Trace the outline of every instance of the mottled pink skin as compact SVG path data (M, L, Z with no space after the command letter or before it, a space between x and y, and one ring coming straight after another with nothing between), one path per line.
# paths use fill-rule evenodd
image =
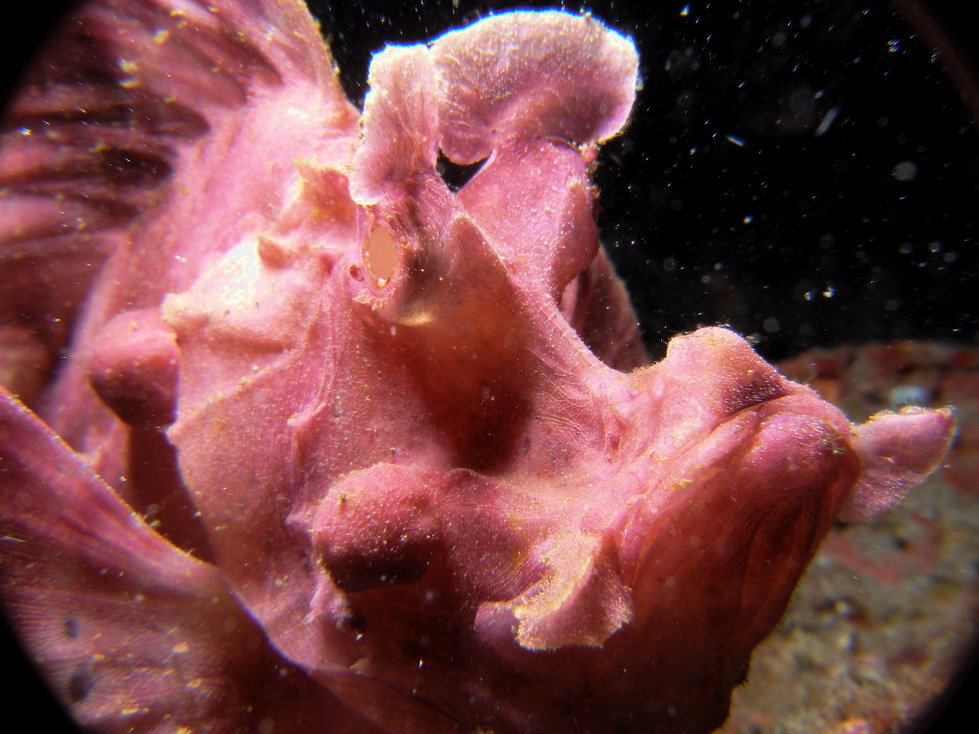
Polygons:
M332 722L326 731L375 732L374 728L273 650L256 624L229 595L220 570L176 549L148 526L53 433L0 386L0 442L2 446L0 523L4 551L0 554L4 607L52 688L80 722L100 732L323 732L323 721Z
M954 427L949 410L883 414L857 429L808 388L782 378L737 335L716 327L676 337L662 362L647 367L629 301L598 241L590 176L596 145L625 125L635 95L637 60L632 43L590 18L555 12L505 14L445 35L429 46L389 47L374 58L362 121L341 95L310 17L293 0L219 3L215 13L193 3L100 1L81 11L101 46L136 63L116 68L120 98L142 97L187 124L156 152L173 172L156 177L139 213L89 234L70 211L38 205L37 181L71 191L51 157L103 155L76 123L55 142L16 139L0 155L0 175L9 187L0 255L7 263L82 249L104 259L74 326L70 360L35 406L67 446L8 396L0 401L0 529L18 541L0 545L5 600L29 647L77 718L108 730L148 731L179 714L205 731L217 704L174 682L173 636L192 635L214 689L277 722L290 705L312 717L291 723L297 731L368 731L362 716L389 732L709 731L725 718L731 689L743 679L751 651L776 623L799 576L835 517L866 521L884 513L941 461ZM142 686L125 686L126 665L116 665L78 696L88 654L119 661L134 649L155 659ZM10 113L82 106L35 80ZM455 194L435 172L438 150L459 164L486 160L478 174ZM111 604L140 618L137 592L161 621L145 634L130 634L98 605ZM91 649L39 629L59 624L68 607L94 636ZM140 147L158 142L154 123L132 122L105 131ZM119 579L108 585L63 571L70 558L93 570L110 557ZM74 313L23 267L20 277L48 298L37 313ZM279 666L294 677L291 698L260 683ZM23 313L25 285L0 300L11 315ZM265 637L244 651L240 629L262 630ZM57 349L64 334L37 331L40 345ZM42 374L25 355L18 363L36 383ZM110 174L85 184L110 189ZM158 536L129 509L146 513ZM22 502L28 485L42 501Z

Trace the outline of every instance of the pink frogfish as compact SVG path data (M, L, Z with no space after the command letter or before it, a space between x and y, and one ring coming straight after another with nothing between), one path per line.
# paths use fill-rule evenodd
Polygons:
M600 243L592 178L598 145L626 126L636 94L638 61L634 43L591 17L555 11L500 13L421 45L389 46L374 56L362 112L345 99L319 29L300 0L89 0L50 43L5 112L0 163L0 446L0 592L7 618L56 695L80 725L103 732L677 732L708 732L722 722L754 648L779 620L797 580L833 521L869 521L885 513L941 462L954 429L951 410L904 409L856 426L809 388L784 378L730 330L709 327L673 338L663 361L649 365L628 296ZM442 159L480 169L457 190L438 174Z

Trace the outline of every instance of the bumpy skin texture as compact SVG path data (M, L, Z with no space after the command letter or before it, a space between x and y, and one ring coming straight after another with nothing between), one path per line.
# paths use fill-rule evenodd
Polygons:
M637 60L633 43L588 17L555 12L500 14L423 46L389 47L375 57L362 116L343 97L312 19L294 0L198 2L101 0L84 5L10 109L0 163L0 266L12 279L0 298L5 380L37 414L4 391L0 408L0 559L6 610L56 691L80 721L106 731L315 731L699 732L720 724L754 647L779 619L795 583L833 519L869 520L884 513L941 461L954 427L949 410L885 414L856 429L811 390L781 377L732 332L714 327L674 338L663 362L647 366L629 301L597 239L590 174L596 145L626 124L635 95ZM458 193L449 189L435 170L439 151L455 163L486 162ZM51 376L52 356L68 344L68 361Z

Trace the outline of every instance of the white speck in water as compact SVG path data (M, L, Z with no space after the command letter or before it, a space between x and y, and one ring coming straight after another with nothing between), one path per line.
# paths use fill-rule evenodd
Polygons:
M892 177L898 181L905 182L913 180L916 176L918 168L914 162L905 160L895 165L892 170Z
M833 107L823 116L815 131L814 136L819 137L826 133L835 120L839 113L839 107Z

